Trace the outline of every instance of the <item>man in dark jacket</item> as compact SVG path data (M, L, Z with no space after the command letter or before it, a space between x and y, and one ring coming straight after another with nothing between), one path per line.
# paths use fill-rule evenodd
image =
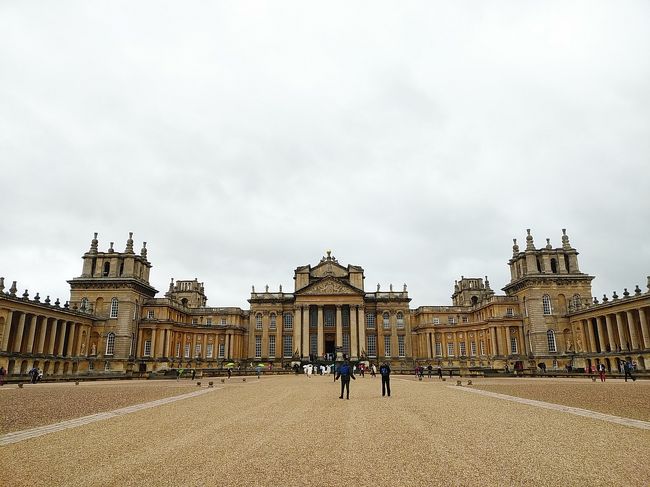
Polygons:
M389 398L391 394L390 389L390 369L389 364L385 362L380 366L379 371L381 376L382 382L382 396L388 395Z
M355 376L354 376L352 367L346 357L341 365L337 369L335 377L335 381L341 378L341 393L339 398L343 400L344 388L347 393L347 399L349 399L349 389L350 379L356 380Z

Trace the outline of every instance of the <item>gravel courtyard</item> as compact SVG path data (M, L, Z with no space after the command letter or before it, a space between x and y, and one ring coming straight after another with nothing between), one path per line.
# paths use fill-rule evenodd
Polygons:
M526 485L553 486L646 486L650 484L650 431L465 392L450 382L393 376L391 398L381 398L380 379L364 378L352 382L350 400L338 400L339 386L332 377L278 376L219 382L206 394L26 440L1 447L0 485L109 485L330 486L335 485L412 486L447 485L470 486ZM24 429L198 390L190 381L127 381L106 383L58 384L0 388L0 407L3 433ZM597 384L561 379L474 379L472 387L648 421L650 381L626 384L619 380Z

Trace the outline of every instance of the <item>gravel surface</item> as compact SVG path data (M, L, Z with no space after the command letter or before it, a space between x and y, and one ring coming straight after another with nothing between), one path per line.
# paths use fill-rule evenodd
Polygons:
M329 377L278 376L246 381L232 380L201 396L13 444L3 447L4 468L0 469L0 485L40 486L65 485L103 486L176 485L263 486L330 486L338 484L384 486L512 486L650 486L650 432L642 430L463 392L442 382L395 377L392 381L393 397L381 398L380 379L360 378L351 384L351 400L338 400L339 386Z
M73 382L56 384L56 383L27 384L21 390L15 385L5 385L0 388L0 434L17 431L101 412L109 411L123 407L186 393L198 389L194 381L123 381L101 382L81 382L77 387Z
M496 380L474 381L475 387L485 390L519 397L586 409L628 418L650 421L650 381L627 382L610 380L605 383L564 379L556 380L541 379L529 380L523 379L521 382L517 380Z

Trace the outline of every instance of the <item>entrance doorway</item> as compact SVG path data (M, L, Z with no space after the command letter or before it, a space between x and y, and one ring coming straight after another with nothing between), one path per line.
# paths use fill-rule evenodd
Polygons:
M333 336L326 336L325 339L325 351L324 349L326 360L332 360L335 355L335 337Z

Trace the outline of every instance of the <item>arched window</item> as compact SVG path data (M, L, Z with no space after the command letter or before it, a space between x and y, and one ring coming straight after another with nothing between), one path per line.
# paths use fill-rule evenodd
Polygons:
M111 299L110 319L111 318L117 318L118 316L118 310L119 306L118 299L115 297Z
M293 315L290 313L285 313L283 317L284 327L285 330L292 330L293 328Z
M572 307L576 310L581 308L581 298L580 294L574 294L571 299Z
M396 314L397 327L403 328L404 326L404 316L402 312L401 311Z
M551 352L556 352L557 350L556 345L555 334L553 330L548 330L547 333L548 351Z
M106 262L104 263L103 272L103 276L105 277L109 276L110 270L110 262Z
M115 341L115 335L113 332L109 332L107 336L106 343L106 350L105 355L113 355L114 351Z
M255 317L256 328L257 330L261 330L262 328L262 315L261 313L257 313Z
M549 295L544 295L542 299L543 309L543 314L546 315L551 315L552 311L551 306L551 300Z
M551 269L552 273L557 273L558 269L557 266L557 262L555 258L552 258L550 262L551 264Z
M276 319L276 315L275 313L271 313L270 316L270 320L269 325L270 329L276 329L277 323Z
M390 327L389 314L388 312L384 312L382 316L383 320L383 326L384 328L388 328Z

